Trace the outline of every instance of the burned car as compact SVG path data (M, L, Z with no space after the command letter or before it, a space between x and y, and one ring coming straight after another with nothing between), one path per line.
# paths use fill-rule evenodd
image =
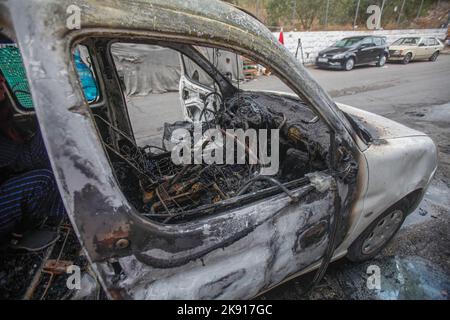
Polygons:
M2 33L17 43L25 68L34 109L21 107L20 99L15 100L17 116L24 120L37 117L68 216L87 256L110 299L225 299L252 298L299 274L315 270L314 283L320 280L330 262L345 256L358 262L374 257L394 235L406 217L420 202L437 166L436 146L428 136L382 117L351 107L334 103L297 60L277 41L263 24L239 9L219 1L148 0L142 1L47 0L43 1L3 0L0 4L0 25ZM159 120L160 145L152 135L143 146L137 144L136 124L132 120L129 99L124 92L128 82L112 53L125 43L136 50L142 46L154 54L176 53L182 67L176 99L181 105L179 121L163 122L166 105L150 119L142 119L144 127ZM256 163L241 164L175 163L170 151L177 142L173 134L178 129L191 134L200 125L200 133L212 127L227 135L228 130L267 130L279 134L279 141L270 139L269 151L279 150L279 167L274 174L264 175L266 166L256 154ZM240 54L271 69L295 94L244 90L207 55L218 50ZM86 96L74 56L81 47L87 53L98 86L91 100ZM74 27L66 20L79 13L79 27ZM244 138L244 158L251 158L251 149ZM200 143L200 149L207 149L213 140ZM148 108L161 105L156 99ZM256 136L257 146L265 144Z

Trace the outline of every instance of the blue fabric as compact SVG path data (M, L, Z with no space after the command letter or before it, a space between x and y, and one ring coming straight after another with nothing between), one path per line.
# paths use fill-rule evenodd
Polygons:
M0 185L0 239L3 239L13 232L23 232L25 229L43 222L47 218L58 219L62 218L65 212L51 168L42 138L39 132L28 142L18 145L10 142L7 138L0 135L0 162L1 170L12 172L9 178Z
M29 93L30 92L24 65L21 56L20 51L15 44L0 44L0 71L6 79L8 86L12 89L15 96L20 105L27 110L34 110L33 102ZM82 86L83 92L87 101L90 103L96 101L99 96L99 90L97 81L91 68L82 61L80 54L79 49L76 49L74 56L76 67Z
M82 61L80 54L80 52L77 48L74 53L74 58L78 75L81 81L82 87L85 97L88 102L92 102L96 100L99 94L98 90L97 83L90 68Z

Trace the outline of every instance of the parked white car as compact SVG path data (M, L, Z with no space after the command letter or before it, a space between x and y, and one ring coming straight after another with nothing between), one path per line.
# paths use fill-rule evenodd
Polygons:
M404 64L408 64L412 60L428 59L430 61L435 61L444 47L440 40L434 37L405 37L397 40L389 46L389 61L400 61Z

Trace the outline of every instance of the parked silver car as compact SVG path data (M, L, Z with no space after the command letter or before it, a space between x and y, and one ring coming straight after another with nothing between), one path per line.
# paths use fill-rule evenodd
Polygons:
M17 103L17 117L37 117L63 200L72 224L93 268L110 298L157 299L227 299L252 298L297 275L316 269L316 279L320 279L330 262L345 256L357 261L373 258L397 232L405 218L419 204L437 167L437 152L434 143L427 135L377 115L334 102L298 61L277 41L263 24L239 9L220 1L200 0L95 1L90 0L0 0L0 31L18 44L26 70L34 106L33 110L23 108ZM120 79L110 49L115 42L148 44L177 51L183 59L192 61L214 81L213 87L199 85L200 75L183 73L180 95L184 107L196 105L203 111L207 108L208 94L219 106L213 112L214 125L226 130L241 126L279 128L281 137L280 168L286 168L270 179L259 177L257 166L243 168L179 166L173 165L167 152L140 148L136 144ZM252 92L243 90L215 67L199 50L198 46L233 51L267 67L291 88L295 95L278 92ZM85 99L72 54L78 45L88 49L99 90L98 98L90 101ZM76 6L80 14L80 28L68 27L68 8ZM196 172L204 185L187 184L186 173ZM236 174L235 183L227 184L227 177Z

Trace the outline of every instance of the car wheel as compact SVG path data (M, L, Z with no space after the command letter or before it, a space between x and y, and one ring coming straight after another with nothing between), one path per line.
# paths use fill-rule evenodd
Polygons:
M347 257L350 261L358 262L368 260L375 256L385 247L398 231L406 218L406 211L399 205L392 207L372 222L351 245L348 250Z
M386 55L382 54L384 55L381 55L376 65L379 67L383 67L385 64L387 59Z
M349 71L353 69L354 65L354 60L353 58L349 58L345 63L345 66L344 67L346 71Z
M436 51L429 59L429 61L433 61L432 62L436 61L437 58L439 54L439 51Z
M411 61L412 55L413 54L409 53L408 54L407 53L402 61L403 64L407 64Z

